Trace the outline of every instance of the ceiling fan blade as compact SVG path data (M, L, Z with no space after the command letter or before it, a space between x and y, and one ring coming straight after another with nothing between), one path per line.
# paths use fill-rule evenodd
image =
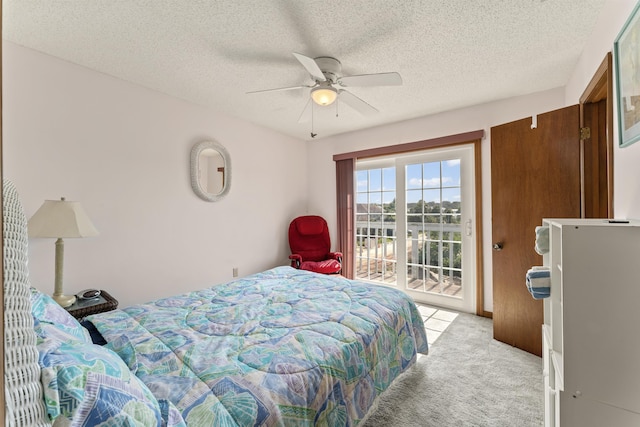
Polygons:
M316 81L326 81L326 78L322 72L322 71L314 59L298 53L292 52L294 56L313 77Z
M339 99L357 111L361 114L365 116L370 116L379 113L377 109L358 97L349 92L345 90L341 90L339 93Z
M302 85L299 86L287 87L270 89L253 91L246 92L246 94L259 93L266 92L270 92L283 91L299 89L310 88L314 86Z
M338 79L338 84L345 87L356 86L364 87L365 86L397 86L402 85L402 79L399 73L395 72L390 72L388 73L366 74L362 75L344 76Z

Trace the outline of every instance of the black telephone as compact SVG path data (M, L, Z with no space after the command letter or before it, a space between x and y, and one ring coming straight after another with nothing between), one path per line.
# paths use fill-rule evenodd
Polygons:
M87 289L82 291L76 295L77 298L83 300L87 300L96 298L100 296L100 290L94 289Z

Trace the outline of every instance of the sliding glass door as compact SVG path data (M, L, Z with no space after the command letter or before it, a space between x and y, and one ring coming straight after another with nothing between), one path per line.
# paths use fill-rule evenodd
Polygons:
M358 161L356 175L356 213L355 274L357 278L395 286L410 294L419 301L473 312L475 305L475 237L473 220L475 212L473 145L465 145L454 148L437 149L407 155Z

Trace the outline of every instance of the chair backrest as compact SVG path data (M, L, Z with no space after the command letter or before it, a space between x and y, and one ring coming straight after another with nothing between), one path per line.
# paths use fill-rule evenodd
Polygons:
M328 227L326 221L322 217L314 215L296 217L290 224L289 229L289 243L292 254L298 254L302 256L303 261L321 261L326 259L331 247L331 242Z

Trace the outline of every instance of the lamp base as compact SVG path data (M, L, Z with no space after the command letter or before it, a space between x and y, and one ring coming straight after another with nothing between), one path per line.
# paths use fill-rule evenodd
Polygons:
M74 295L69 296L65 295L53 295L52 297L58 304L64 308L71 306L76 300L76 296Z

